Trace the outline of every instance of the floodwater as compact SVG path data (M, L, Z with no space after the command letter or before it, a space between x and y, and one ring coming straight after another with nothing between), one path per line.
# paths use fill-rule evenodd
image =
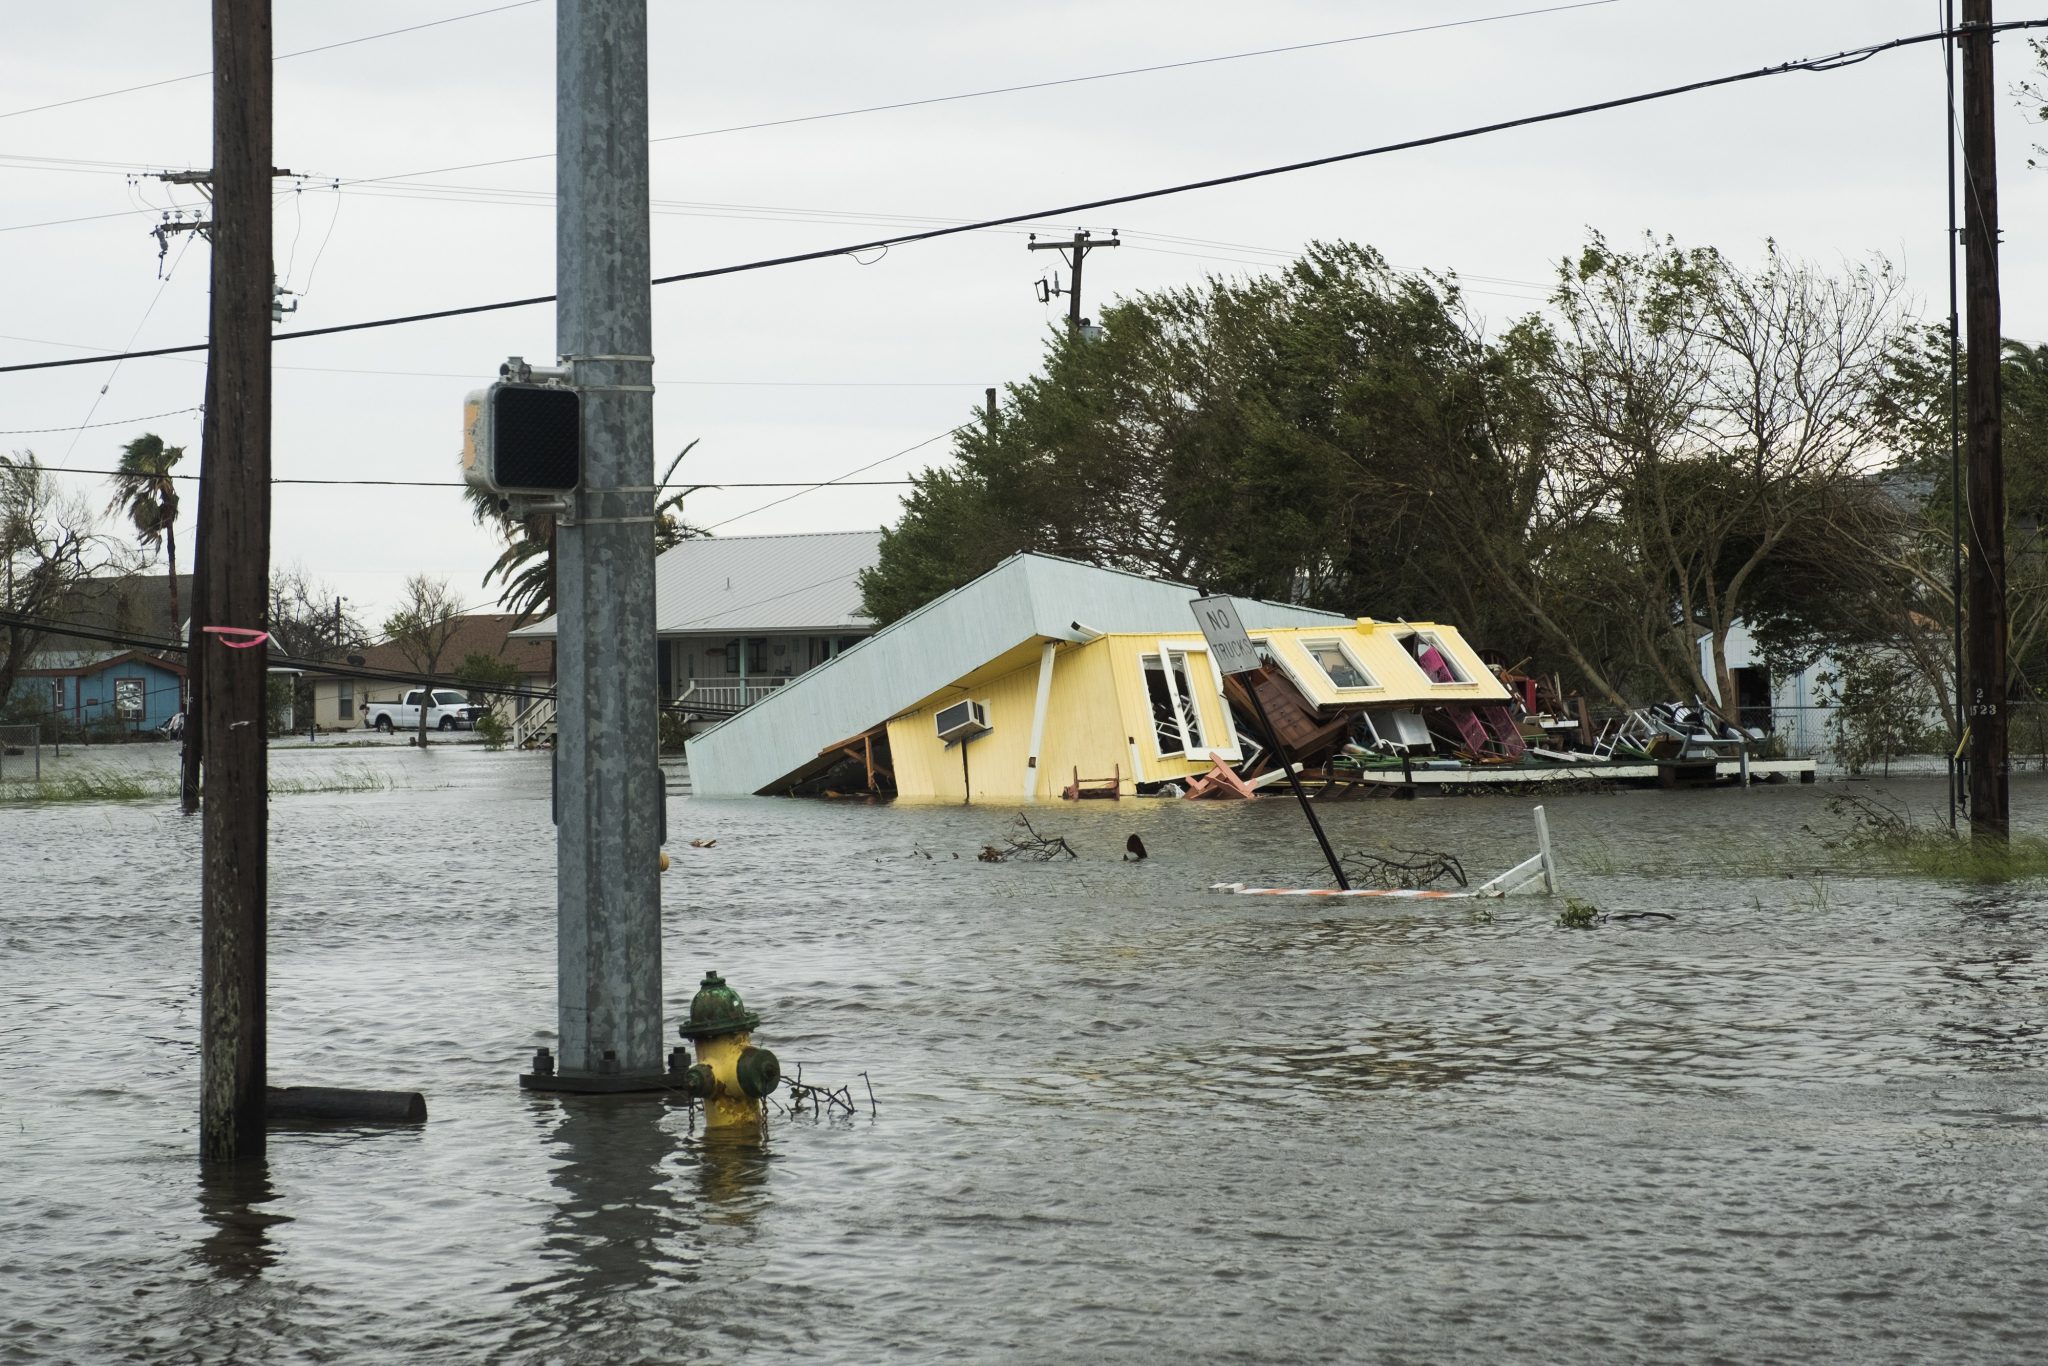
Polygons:
M718 968L767 1019L759 1037L808 1080L854 1084L855 1118L776 1118L761 1144L707 1143L687 1108L652 1099L574 1101L521 1094L514 1078L554 1025L552 882L545 758L455 748L276 752L278 774L379 773L395 790L278 796L272 803L271 1081L423 1089L433 1118L412 1131L273 1134L267 1162L235 1175L203 1176L196 1158L197 826L157 803L0 807L0 1159L0 1362L1371 1361L1993 1362L2038 1359L2048 1323L2046 894L1812 872L1832 786L1554 797L1546 803L1568 890L1608 911L1674 915L1559 930L1556 902L1326 902L1216 896L1209 882L1300 879L1318 863L1292 802L1052 804L1035 817L1083 857L1044 866L975 862L1013 811L781 801L673 802L665 946L670 1015L679 1019L704 968ZM1478 881L1533 851L1526 799L1475 798L1328 807L1337 845L1449 849ZM1925 813L1942 799L1938 780L1889 785ZM2048 787L2023 780L2016 805L2040 813ZM1154 857L1119 861L1134 830Z

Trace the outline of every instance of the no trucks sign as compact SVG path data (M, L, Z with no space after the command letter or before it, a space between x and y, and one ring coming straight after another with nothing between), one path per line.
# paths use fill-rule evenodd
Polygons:
M1262 666L1258 653L1247 635L1231 599L1227 595L1194 599L1191 606L1210 649L1212 659L1223 674L1236 674L1258 671Z

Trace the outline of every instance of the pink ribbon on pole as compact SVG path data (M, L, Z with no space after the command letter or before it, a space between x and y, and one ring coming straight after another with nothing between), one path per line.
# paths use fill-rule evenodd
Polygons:
M269 638L267 631L253 628L208 625L201 628L203 632L220 637L220 643L228 648L241 649L253 648L265 644Z

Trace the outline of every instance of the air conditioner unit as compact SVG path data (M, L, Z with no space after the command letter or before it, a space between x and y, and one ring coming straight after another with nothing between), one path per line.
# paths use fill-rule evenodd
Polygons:
M941 709L935 717L937 735L943 741L950 743L967 741L993 729L988 719L987 703L983 701L963 701Z

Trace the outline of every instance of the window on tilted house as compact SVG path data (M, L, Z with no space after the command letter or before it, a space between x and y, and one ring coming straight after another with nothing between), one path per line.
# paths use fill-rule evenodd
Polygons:
M1140 658L1146 681L1158 750L1163 758L1201 751L1205 745L1198 711L1190 684L1187 656L1185 652L1168 650L1162 654L1146 654Z
M1378 687L1377 683L1340 638L1303 640L1303 647L1333 686L1339 689L1357 689Z
M1432 632L1417 631L1409 635L1404 643L1408 651L1431 682L1444 685L1469 684L1472 680L1443 641Z

